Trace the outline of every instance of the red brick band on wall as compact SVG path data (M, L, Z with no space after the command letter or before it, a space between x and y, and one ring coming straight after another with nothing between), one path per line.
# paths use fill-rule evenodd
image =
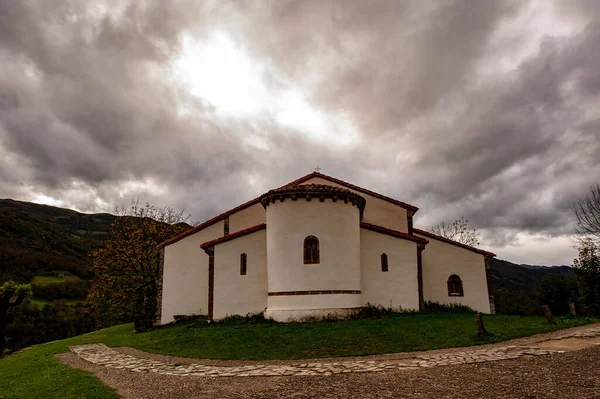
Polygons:
M267 296L284 296L305 295L318 295L341 294L361 294L361 290L320 290L316 291L291 291L269 292Z

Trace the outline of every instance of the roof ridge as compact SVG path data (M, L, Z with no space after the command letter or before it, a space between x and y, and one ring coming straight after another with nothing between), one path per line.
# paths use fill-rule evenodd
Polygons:
M412 228L415 233L424 235L429 237L435 239L454 245L464 248L483 255L496 257L494 253L480 249L476 247L461 243L457 241L441 236L435 234L418 228Z
M333 177L324 174L319 172L312 172L284 185L279 187L279 189L294 186L300 185L304 182L314 177L319 177L329 181L333 182L362 193L381 199L399 206L406 209L416 212L419 208L363 188ZM214 224L226 217L256 204L260 203L260 199L262 195L257 197L229 210L222 213L168 240L166 240L156 246L159 249L172 244L188 236Z

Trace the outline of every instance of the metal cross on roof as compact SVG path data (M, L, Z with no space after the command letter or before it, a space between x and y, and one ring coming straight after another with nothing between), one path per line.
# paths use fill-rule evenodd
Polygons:
M321 169L317 164L317 167L315 168L315 172L319 173Z

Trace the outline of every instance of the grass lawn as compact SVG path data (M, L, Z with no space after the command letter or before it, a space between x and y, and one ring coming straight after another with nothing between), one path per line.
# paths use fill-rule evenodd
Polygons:
M67 367L54 358L53 354L68 351L68 345L102 342L110 346L131 346L149 352L188 357L224 359L293 359L374 354L432 349L483 344L565 328L597 321L591 318L557 318L555 325L548 325L543 317L493 315L484 316L486 327L494 336L478 338L475 333L474 314L448 313L391 315L383 319L295 324L250 324L219 326L209 326L196 322L160 328L146 333L134 333L132 324L121 325L81 336L38 346L0 360L0 398L115 398L116 394L88 373Z
M30 284L44 286L49 284L58 283L64 283L68 281L72 282L76 282L82 280L78 277L70 274L65 274L65 277L39 275L34 277Z
M83 299L70 299L64 300L65 299L61 300L68 306L76 306L81 303L81 304L85 304L87 300ZM29 300L33 303L37 304L38 306L42 307L47 304L51 304L53 302L52 300L48 300L41 298L30 298Z

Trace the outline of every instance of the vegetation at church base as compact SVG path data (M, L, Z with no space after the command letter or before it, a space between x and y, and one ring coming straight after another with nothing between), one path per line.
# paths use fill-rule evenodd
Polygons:
M163 327L146 333L133 333L133 324L120 325L81 336L33 347L0 360L0 393L5 398L113 398L118 396L89 373L67 367L55 358L54 354L68 351L68 346L101 342L114 347L127 346L150 352L178 356L221 359L293 359L361 355L433 349L483 344L580 325L599 320L590 318L557 318L555 325L548 325L543 317L494 315L484 316L486 329L494 336L478 338L475 329L475 319L473 313L409 313L388 315L376 319L370 319L299 324L281 324L262 321L257 316L248 322L240 319L221 324L209 324L201 320Z

